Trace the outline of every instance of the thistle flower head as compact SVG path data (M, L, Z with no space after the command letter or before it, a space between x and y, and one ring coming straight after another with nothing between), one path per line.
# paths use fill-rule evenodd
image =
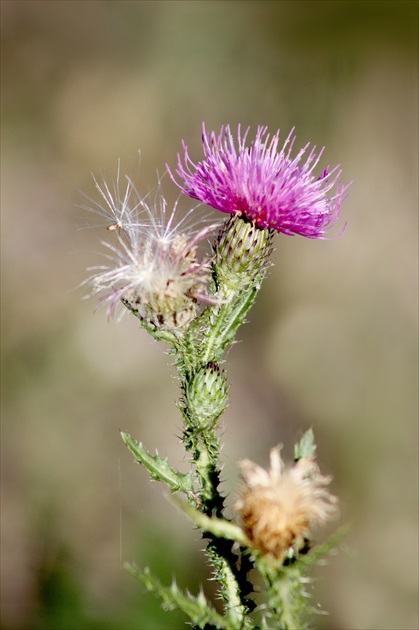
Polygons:
M121 193L118 168L118 177L115 184L110 186L104 181L102 185L95 179L96 186L102 198L102 202L85 207L106 219L113 240L100 241L105 250L105 264L88 269L94 273L82 284L90 288L87 297L98 294L101 298L100 305L107 304L108 315L113 315L117 305L121 302L139 317L159 328L172 330L185 328L198 313L200 303L211 303L211 296L206 293L210 274L210 267L207 260L199 260L197 250L199 242L219 224L204 223L195 217L196 207L180 219L176 217L177 203L171 212L167 212L167 204L160 187L153 203L148 203L149 196L141 197L131 180L127 177L126 190Z
M239 463L244 484L239 498L234 507L240 515L243 528L251 542L254 549L265 555L269 555L277 559L283 559L290 549L297 551L301 548L313 525L325 523L337 514L337 498L330 494L326 487L332 479L321 475L318 467L313 460L305 458L300 459L291 468L285 468L281 458L279 448L273 448L270 453L270 471L266 470L249 460L245 460Z
M253 223L261 229L272 229L289 235L297 234L311 238L323 238L326 231L338 221L341 203L348 187L338 183L341 172L339 166L324 169L318 177L313 173L320 160L324 148L317 153L315 145L310 151L308 142L293 158L291 154L295 140L293 129L279 151L279 130L271 137L266 127L259 126L254 140L247 146L249 127L242 136L239 124L236 143L229 125L222 127L218 136L213 132L207 133L204 124L202 138L204 159L196 164L190 159L187 146L183 143L183 160L178 153L177 173L181 181L179 185L168 166L169 174L185 194L225 213L237 215Z

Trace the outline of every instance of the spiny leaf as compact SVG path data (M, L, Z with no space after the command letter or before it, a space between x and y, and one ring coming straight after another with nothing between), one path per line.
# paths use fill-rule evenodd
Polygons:
M314 434L311 427L303 436L298 444L295 445L294 454L294 458L296 461L302 458L305 458L314 460L316 453L316 446L314 442Z
M197 597L187 592L185 593L181 591L175 581L169 586L162 585L159 580L152 575L147 567L142 571L134 564L125 562L124 566L128 571L138 579L143 582L148 590L154 592L162 601L164 608L170 610L179 609L191 619L194 625L200 628L205 628L209 624L220 630L237 630L237 626L232 624L230 620L223 617L212 608L201 590Z
M192 475L189 473L185 474L177 472L170 466L167 460L162 458L158 455L151 455L147 449L141 443L136 441L128 434L121 431L121 435L124 442L135 457L137 462L142 464L149 472L152 479L156 481L160 481L166 484L172 493L182 491L188 496L194 492Z
M350 529L350 525L348 524L341 527L328 538L324 543L313 546L307 554L298 556L298 562L308 566L316 564L320 559L326 556L338 546L346 536Z
M203 530L203 531L211 533L216 537L223 538L237 542L241 546L249 546L249 541L241 528L236 524L226 520L214 517L208 517L183 501L173 498L170 500L192 520L195 525Z

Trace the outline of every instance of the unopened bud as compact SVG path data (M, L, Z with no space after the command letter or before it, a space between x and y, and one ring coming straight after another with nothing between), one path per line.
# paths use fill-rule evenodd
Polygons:
M225 374L216 363L210 362L203 368L194 375L193 380L186 385L184 395L185 405L188 410L188 414L193 423L198 425L203 428L213 425L227 407L227 402L228 388Z

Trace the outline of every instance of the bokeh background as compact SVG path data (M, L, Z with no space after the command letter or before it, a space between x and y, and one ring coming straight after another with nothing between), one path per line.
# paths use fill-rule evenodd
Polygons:
M340 552L314 574L315 598L330 615L317 617L312 624L319 629L417 629L417 612L417 32L418 4L412 1L144 2L19 0L2 2L2 396L2 533L1 626L3 630L176 629L184 627L183 615L162 612L156 599L120 567L123 559L151 565L164 582L176 575L180 585L196 593L209 576L198 535L182 515L167 503L161 485L151 483L121 442L117 429L124 429L183 470L189 469L179 442L178 385L164 347L150 340L134 318L108 322L103 310L94 314L95 301L81 301L77 287L96 258L98 233L79 229L86 220L78 190L95 197L91 173L115 177L118 157L144 193L153 188L167 161L173 165L183 137L195 159L200 159L201 121L217 131L222 124L289 129L295 125L299 143L326 145L325 164L343 164L343 182L354 180L341 214L348 227L341 238L327 242L277 236L274 266L226 364L231 385L231 403L223 424L224 489L233 501L238 479L236 462L245 456L267 465L269 447L283 442L285 457L291 458L293 444L310 425L316 433L321 468L334 477L333 490L341 499L341 522L353 526ZM179 193L166 177L164 191L171 204Z

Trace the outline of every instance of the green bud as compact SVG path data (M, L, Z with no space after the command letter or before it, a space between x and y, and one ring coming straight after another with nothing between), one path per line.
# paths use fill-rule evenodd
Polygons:
M228 388L225 374L216 363L209 362L206 366L193 375L192 380L186 383L184 390L184 401L190 423L203 429L214 425L227 406L228 402L227 398Z

